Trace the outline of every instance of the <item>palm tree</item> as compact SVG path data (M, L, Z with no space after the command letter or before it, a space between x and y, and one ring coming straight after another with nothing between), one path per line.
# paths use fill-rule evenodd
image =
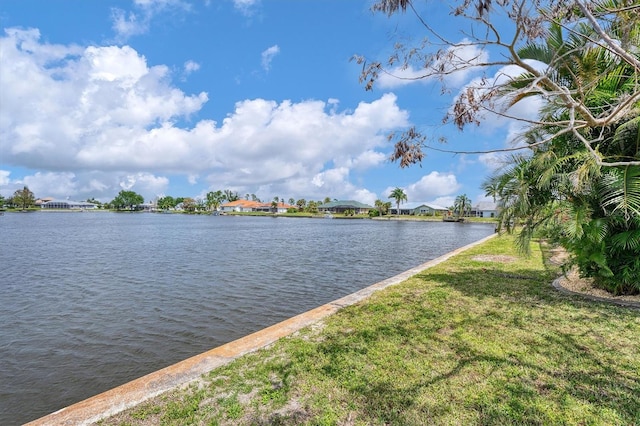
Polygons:
M454 211L457 217L463 217L469 214L471 210L471 200L464 194L456 197L454 204Z
M630 165L603 167L586 148L584 140L599 140L596 151L601 158L623 161L640 161L640 105L628 116L621 117L615 124L605 127L586 127L577 132L560 134L570 120L572 112L554 105L549 105L542 110L540 122L555 123L531 128L521 139L532 146L531 153L514 157L512 166L501 171L484 184L485 191L497 194L501 208L500 223L509 230L516 219L524 221L519 240L522 248L526 248L534 232L543 232L566 248L583 275L593 277L596 284L616 293L640 293L640 177L640 167ZM637 71L627 64L618 62L604 50L572 34L564 41L562 30L552 27L545 45L529 45L520 52L523 58L540 60L551 65L549 76L568 90L581 94L585 104L594 116L603 113L628 95L637 92ZM550 134L558 135L548 143L538 144ZM592 30L586 26L581 30L588 35ZM636 33L635 44L637 50L640 39ZM620 37L628 43L629 37ZM517 80L512 87L517 90ZM616 25L615 17L611 26Z
M311 213L317 213L318 211L318 205L323 203L312 200L310 200L307 204L307 210Z
M217 211L221 203L225 196L220 190L214 191L216 192L211 191L206 194L206 204L208 209L210 210Z
M384 208L386 207L386 203L383 201L379 199L377 199L374 204L380 215L381 216L382 216L388 211Z
M397 207L397 216L401 215L400 214L400 206L401 202L406 201L407 201L407 196L403 189L398 187L397 187L390 193L389 198L395 199Z
M494 204L495 203L497 198L499 195L499 188L497 183L489 181L490 182L487 182L483 183L482 187L485 191L485 196L491 196L493 200Z
M230 202L235 201L237 201L239 198L238 193L228 189L225 189L224 192L224 199L225 199Z

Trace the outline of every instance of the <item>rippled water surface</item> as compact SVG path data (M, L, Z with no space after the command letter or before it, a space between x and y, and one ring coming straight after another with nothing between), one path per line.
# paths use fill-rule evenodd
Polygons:
M142 214L36 212L4 214L0 220L0 425L11 425L31 420L83 399L361 289L492 233L492 225L472 224L323 219Z

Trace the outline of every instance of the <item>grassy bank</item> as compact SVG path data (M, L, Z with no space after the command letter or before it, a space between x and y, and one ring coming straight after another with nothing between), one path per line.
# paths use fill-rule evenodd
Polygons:
M183 424L229 425L254 424L372 425L473 424L596 424L631 425L640 423L640 312L559 294L550 285L557 271L546 263L540 246L532 245L532 257L520 257L515 253L509 237L499 237L425 271L396 286L378 292L365 302L341 310L324 322L216 370L188 388L166 394L100 423L104 425Z

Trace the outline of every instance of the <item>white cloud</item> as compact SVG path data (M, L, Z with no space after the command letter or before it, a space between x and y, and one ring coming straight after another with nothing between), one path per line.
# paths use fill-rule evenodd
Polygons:
M496 170L500 168L504 164L505 158L505 154L497 152L492 152L488 153L479 155L479 160L487 169L492 170Z
M11 173L10 171L2 170L0 170L0 187L3 186L8 185L10 181L10 177Z
M461 185L458 183L455 175L451 173L441 173L433 170L432 172L424 176L418 181L408 186L406 191L408 196L410 195L414 200L428 200L440 196L452 194L459 190Z
M442 173L437 171L433 171L428 174L421 177L421 179L403 188L407 196L408 202L423 202L455 194L461 187L455 175L451 173ZM382 199L387 199L389 195L396 187L387 187L382 194Z
M360 188L350 182L349 177L349 169L345 167L338 167L340 168L329 169L315 175L311 180L312 184L316 187L316 191L311 191L311 195L316 199L323 199L328 196L339 199L352 199L372 206L377 198L376 194L364 188Z
M150 194L156 195L165 192L170 181L165 177L159 177L149 173L140 172L140 173L133 174L122 177L119 186L124 190L134 190L142 194L148 194L144 199L148 200L154 197L149 195Z
M417 69L410 65L407 67L397 66L382 74L377 82L380 88L385 89L394 88L416 83L424 83L433 82L436 73L440 75L443 81L447 86L458 87L469 79L470 74L480 71L477 65L487 62L489 57L488 52L478 46L471 44L469 40L463 39L457 46L448 48L444 55L435 62L432 67Z
M71 172L38 172L33 175L27 176L21 181L33 192L38 196L44 196L45 192L47 196L52 196L56 198L72 198L78 193L78 183L75 174Z
M184 63L184 74L187 75L199 70L201 65L196 62L190 60Z
M418 82L424 82L430 79L424 77L427 72L423 69L416 69L412 66L406 67L408 68L396 67L388 70L388 72L381 74L377 82L378 86L383 89L391 89L404 86Z
M134 0L134 5L137 11L126 11L119 8L112 8L111 12L112 28L116 34L117 41L124 41L133 36L144 34L148 32L153 18L160 13L170 11L187 11L191 9L191 5L183 0Z
M511 100L507 98L497 99L494 106L495 110L504 113L499 115L487 111L479 116L481 123L479 128L487 133L492 132L499 128L507 127L512 137L520 133L527 125L526 120L535 120L538 116L543 103L542 99L537 96L530 96L521 100L513 106L508 107L508 104ZM454 102L469 88L473 88L477 94L475 98L480 98L483 94L493 88L503 85L512 78L522 74L524 70L518 66L510 65L501 68L491 77L486 80L479 78L475 78L465 85L460 91ZM547 66L537 61L526 61L531 65L539 69L543 69ZM515 120L509 117L515 117L519 120Z
M260 0L233 0L234 7L244 15L247 16L251 16L254 12L255 8L260 2Z
M455 201L456 195L450 195L452 196L447 196L439 197L433 200L434 204L439 206L449 208L447 207L452 207L455 203Z
M351 195L344 198L352 199L371 206L375 206L375 202L377 198L376 194L366 189L358 189L353 191Z
M191 74L200 70L200 64L194 61L190 60L184 63L180 78L181 81L186 81L187 79Z
M261 64L262 68L266 71L270 70L272 60L276 55L280 53L280 49L278 45L274 45L262 52L261 57Z
M132 12L128 13L122 9L114 8L111 15L112 23L112 28L116 34L119 40L125 40L133 36L146 33L149 29L149 21L146 16L139 16Z
M349 182L351 174L377 166L386 158L388 146L385 135L389 130L408 126L408 113L398 107L395 94L386 94L371 102L362 102L352 109L339 111L338 100L304 100L299 102L250 99L240 101L221 123L210 120L197 121L189 127L177 124L199 112L208 99L207 93L187 94L172 85L166 65L148 65L145 58L129 46L88 47L83 49L73 46L53 46L40 43L38 30L10 30L0 41L5 66L0 68L0 158L6 163L43 172L70 173L56 177L80 193L90 189L112 197L124 186L144 186L150 191L159 191L167 187L167 175L201 176L217 189L230 187L247 188L246 192L255 193L255 188L267 188L281 193L307 197L353 195L364 189ZM326 186L320 188L312 183L315 176L322 176Z

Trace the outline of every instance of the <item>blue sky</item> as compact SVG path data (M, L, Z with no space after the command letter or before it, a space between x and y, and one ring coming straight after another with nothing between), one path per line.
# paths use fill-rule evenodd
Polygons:
M371 2L350 1L166 0L75 1L69 0L3 0L0 6L0 194L7 197L25 184L39 197L111 200L122 189L137 191L148 200L161 195L202 197L210 190L229 189L270 201L273 197L315 200L326 198L352 199L371 204L377 199L387 201L392 188L403 187L410 202L429 202L447 206L463 192L475 202L487 199L479 186L495 167L495 154L452 154L429 151L422 165L404 169L387 160L393 148L385 135L415 125L433 138L446 135L449 143L441 148L460 150L486 150L505 147L516 130L511 122L489 117L481 126L460 131L440 123L456 94L480 72L460 72L447 78L449 92L442 95L439 84L431 80L411 82L386 77L369 92L358 80L361 66L350 60L355 53L373 59L386 59L397 39L418 41L426 35L413 15L387 16L370 12ZM422 12L454 41L463 39L445 1L432 1Z

